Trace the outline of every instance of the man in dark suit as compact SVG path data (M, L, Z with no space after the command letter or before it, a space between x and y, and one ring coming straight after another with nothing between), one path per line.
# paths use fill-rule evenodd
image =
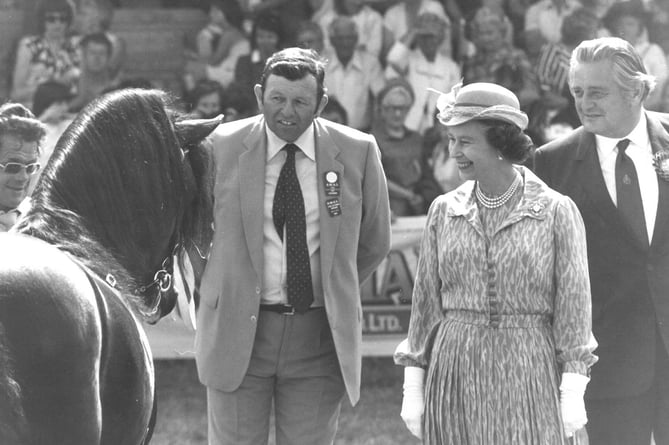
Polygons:
M346 392L353 405L359 400L361 370L361 305L359 287L385 257L390 248L390 214L387 187L378 149L373 137L317 117L326 103L323 64L311 50L291 48L275 53L267 62L260 84L254 88L261 115L221 125L212 136L217 166L214 215L215 229L210 256L202 280L196 344L196 357L200 379L207 387L210 444L267 444L271 409L274 404L277 445L298 445L331 444L334 439L341 402Z
M669 444L669 274L669 181L669 170L655 161L655 157L669 154L669 115L647 112L642 105L654 85L654 79L646 73L641 58L630 44L616 37L584 41L572 54L569 83L582 125L564 138L545 145L535 153L535 171L549 186L571 197L580 209L586 226L592 297L593 332L599 344L597 352L600 361L592 368L591 380L586 395L586 405L589 421L587 426L591 445L649 445L652 432L657 444Z

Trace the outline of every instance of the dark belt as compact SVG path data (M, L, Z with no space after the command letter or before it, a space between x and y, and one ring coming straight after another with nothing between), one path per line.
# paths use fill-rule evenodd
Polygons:
M288 304L260 304L260 311L267 311L281 314L282 315L294 315L297 313L292 305ZM308 311L319 309L322 307L309 307Z

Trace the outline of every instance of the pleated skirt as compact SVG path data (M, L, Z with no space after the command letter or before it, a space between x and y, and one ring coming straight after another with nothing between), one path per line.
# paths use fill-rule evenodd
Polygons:
M448 314L438 328L434 338L426 378L426 407L424 419L424 443L433 445L565 445L559 407L559 379L553 338L548 320L541 316L504 316L493 325L483 314L467 313Z

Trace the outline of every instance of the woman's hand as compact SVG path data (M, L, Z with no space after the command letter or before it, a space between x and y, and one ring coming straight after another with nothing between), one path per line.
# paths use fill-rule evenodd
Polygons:
M422 438L422 429L424 409L424 377L425 369L418 367L406 366L404 372L403 399L401 412L401 416L407 427L412 434L418 438Z
M575 432L584 427L587 422L587 417L584 402L584 394L589 378L583 375L575 373L562 373L562 381L560 385L560 405L563 424L565 435L569 437L573 436Z

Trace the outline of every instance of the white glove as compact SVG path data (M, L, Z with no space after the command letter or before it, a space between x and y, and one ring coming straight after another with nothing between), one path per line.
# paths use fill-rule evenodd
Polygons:
M424 411L424 379L425 369L418 367L407 366L404 370L403 399L401 412L401 416L407 427L412 434L418 438L422 438L422 422Z
M581 374L564 372L562 375L562 380L560 386L560 402L561 412L565 436L570 437L578 430L584 427L587 422L587 418L584 401L584 394L589 378Z

